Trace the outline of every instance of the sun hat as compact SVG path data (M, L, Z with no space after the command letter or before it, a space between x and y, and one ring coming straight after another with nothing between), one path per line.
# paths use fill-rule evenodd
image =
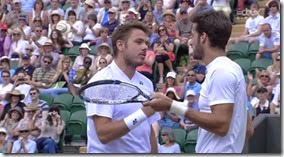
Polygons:
M176 16L171 10L166 10L162 15L163 19L165 17L163 16L170 15L175 18L174 19L177 17Z
M58 10L54 10L51 12L51 16L56 15L60 16L60 12Z
M3 127L0 127L0 132L7 134L7 130Z
M172 72L168 72L166 76L166 78L171 77L175 79L176 77L176 73L171 71Z
M67 21L63 20L62 20L58 22L56 26L56 29L60 31L62 34L63 38L67 39L65 38L69 37L68 38L72 36L69 34L72 34L71 30L72 26Z
M98 49L102 47L107 47L109 49L109 53L112 54L113 52L112 46L111 48L110 45L107 43L103 43L101 44L96 48Z
M86 4L94 8L95 6L95 2L92 0L86 0L85 3Z
M186 96L192 95L193 96L197 95L196 94L194 90L189 90L186 92Z
M24 93L23 95L19 90L14 90L12 91L7 93L6 96L6 100L10 101L12 96L19 96L20 97L20 101L24 99L25 97Z
M178 97L176 90L174 89L176 88L170 87L168 89L167 87L166 95L170 92L174 93L175 97L178 99L180 99L179 95Z
M22 109L18 106L17 106L13 108L8 111L9 116L10 114L11 116L12 112L17 111L20 116L19 120L20 118L21 120L23 116L23 112Z
M25 111L35 111L39 109L38 105L34 103L31 103L26 106L24 108Z
M80 47L78 48L81 49L88 49L90 52L91 50L89 46L87 43L82 43Z

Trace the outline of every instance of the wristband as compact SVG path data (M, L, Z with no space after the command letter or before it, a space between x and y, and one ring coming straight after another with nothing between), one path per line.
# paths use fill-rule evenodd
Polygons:
M174 113L181 116L184 116L188 108L185 106L184 106L183 102L179 102L174 100L171 105L170 110L170 112Z
M147 119L147 117L142 110L143 109L139 109L139 110L133 113L125 118L124 119L125 124L126 124L130 131L131 130L133 129Z

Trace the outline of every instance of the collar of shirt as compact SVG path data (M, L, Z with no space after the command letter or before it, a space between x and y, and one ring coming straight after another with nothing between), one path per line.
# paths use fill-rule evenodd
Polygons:
M115 62L115 61L114 59L110 65L111 70L113 73L115 77L113 78L119 78L120 81L127 82L135 84L138 84L139 82L139 80L137 75L137 71L135 71L135 73L131 79L121 70Z

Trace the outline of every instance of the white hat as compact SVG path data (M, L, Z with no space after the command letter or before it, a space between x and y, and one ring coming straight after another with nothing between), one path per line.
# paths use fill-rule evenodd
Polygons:
M176 77L176 73L174 72L168 72L166 76L166 78L171 77L175 79Z
M53 46L52 40L50 39L48 39L45 41L43 46Z
M118 11L116 9L112 7L112 8L109 9L108 12L116 13Z
M79 48L79 49L83 49L84 48L89 50L90 51L92 50L90 49L88 44L86 43L82 43L80 47Z
M3 132L7 134L7 130L3 127L0 127L0 132Z
M61 16L59 11L58 10L54 10L51 12L51 16L56 15L57 15Z
M19 0L13 0L13 3L21 3L21 1Z
M137 19L140 19L140 13L136 11L137 10L133 8L129 8L127 12L129 12L127 13L131 12L135 14Z
M94 9L95 5L95 2L92 0L86 0L85 3L86 4L93 7Z
M167 89L166 94L167 96L168 92L173 92L176 98L179 99L181 98L178 96L176 91L175 88L171 87L170 87L168 88Z
M56 26L56 29L60 31L61 32L63 37L65 38L68 37L69 39L69 34L72 34L71 30L71 26L67 21L63 20L62 20L58 22Z
M186 96L192 95L193 96L197 95L196 94L194 90L189 90L186 92Z

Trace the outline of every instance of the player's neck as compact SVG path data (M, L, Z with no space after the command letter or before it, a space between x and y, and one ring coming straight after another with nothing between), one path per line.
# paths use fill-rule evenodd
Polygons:
M204 53L204 58L202 59L205 64L207 65L211 63L214 59L221 56L225 56L225 50L219 48L211 47L206 48L208 49L204 49L205 55Z
M114 60L117 66L127 75L130 80L131 80L135 73L136 69L137 68L133 68L131 65L127 65L122 59L116 58Z

